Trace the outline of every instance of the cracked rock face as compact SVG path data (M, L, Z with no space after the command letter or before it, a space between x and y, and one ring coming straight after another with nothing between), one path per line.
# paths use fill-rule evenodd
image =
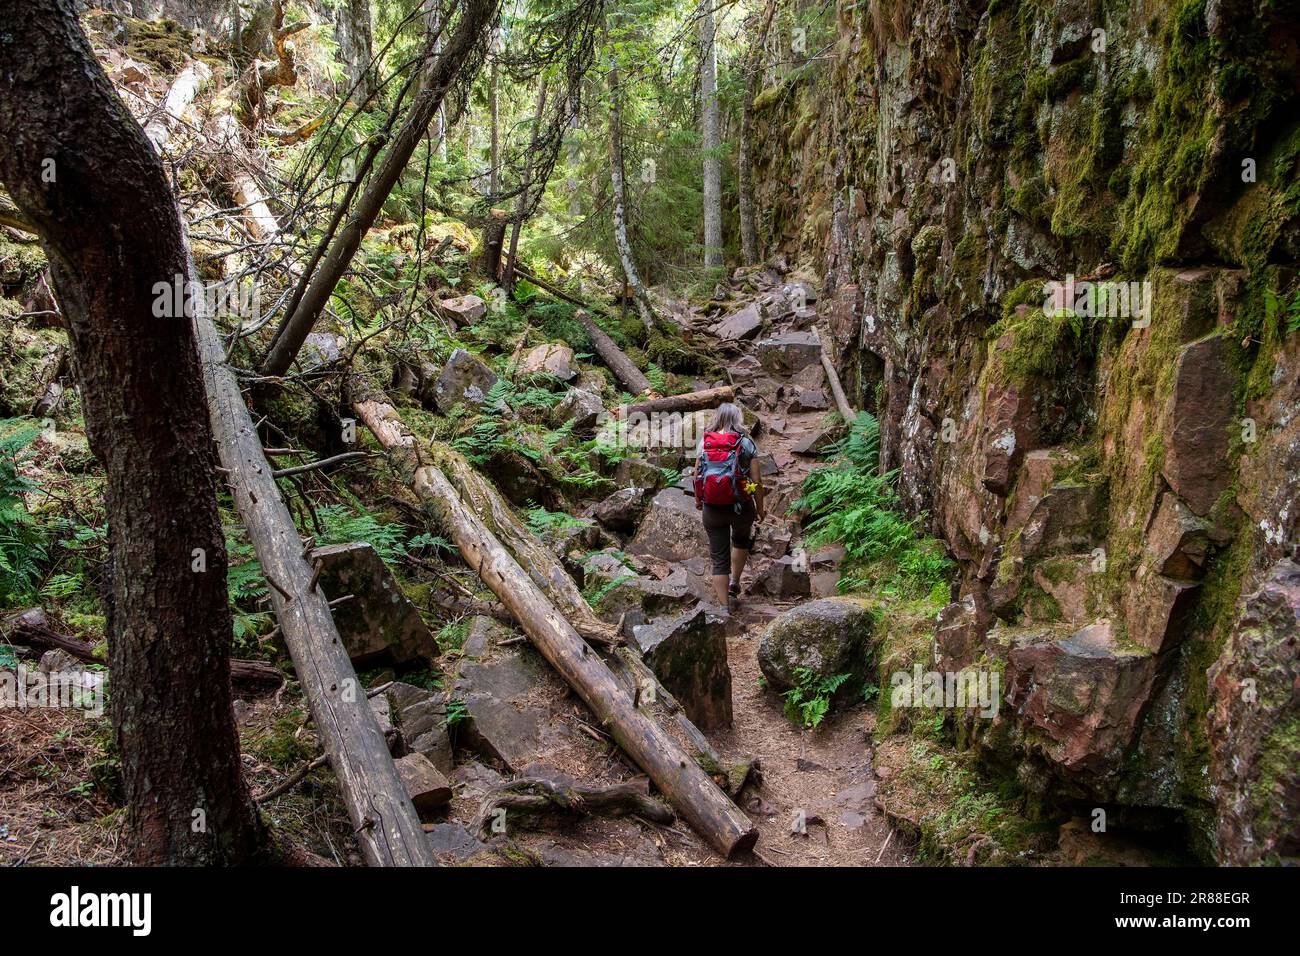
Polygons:
M1224 862L1231 865L1294 862L1300 857L1300 565L1286 558L1271 566L1259 589L1242 599L1239 617L1230 639L1209 673L1212 703L1209 716L1210 770L1216 799L1218 843Z
M1295 559L1300 526L1300 337L1272 332L1258 290L1285 297L1294 277L1276 266L1300 254L1300 204L1292 194L1294 143L1282 118L1296 111L1294 52L1277 77L1261 80L1277 103L1245 118L1230 105L1247 99L1206 75L1181 79L1174 58L1194 51L1229 74L1280 20L1269 10L1186 5L1145 21L1067 0L1035 8L993 5L973 20L953 19L950 5L924 0L904 17L840 17L836 63L763 91L765 107L754 115L756 204L771 229L764 252L814 265L823 338L853 403L879 418L882 469L893 471L908 511L927 514L958 564L958 609L937 630L951 659L999 658L1021 677L1019 709L999 717L999 732L979 734L1004 766L1030 766L1081 793L1183 812L1165 821L1186 828L1201 857L1236 860L1228 841L1256 846L1246 853L1285 855L1278 806L1289 806L1294 782L1275 774L1273 803L1234 774L1251 751L1204 740L1207 696L1215 696L1215 718L1277 742L1290 717L1275 703L1255 713L1208 693L1205 663L1221 653L1217 681L1243 679L1279 646L1264 637L1277 562ZM1088 283L1125 282L1129 314L1046 316L1043 283L1069 277ZM1162 100L1193 104L1188 123L1207 123L1206 150L1187 178L1172 177L1157 157L1172 155L1191 127L1151 122L1153 103ZM1261 161L1255 182L1215 181L1200 174L1228 163L1227 144L1245 137L1287 170L1279 176ZM1073 635L1104 624L1112 643L1104 654L1079 644ZM1018 635L1015 648L1001 647L993 633ZM1215 806L1219 839L1203 822ZM774 352L763 365L791 373ZM1249 766L1270 765L1264 747Z

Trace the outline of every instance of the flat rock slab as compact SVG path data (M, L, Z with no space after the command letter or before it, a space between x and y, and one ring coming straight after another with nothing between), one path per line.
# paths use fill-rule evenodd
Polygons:
M492 848L474 836L467 827L459 823L443 823L426 829L426 835L435 858L441 865L468 863L485 854L484 862L496 862L497 858Z
M595 720L531 644L490 644L487 657L463 662L454 685L453 698L464 703L467 718L455 725L459 741L515 773L536 762L547 762L565 767L579 776L596 776L605 762L605 747L577 729L574 722L581 719L595 726Z
M751 303L745 307L721 320L714 328L714 335L718 338L725 341L738 341L752 337L761 329L763 320L761 311L757 303Z
M453 750L447 726L447 694L396 681L387 685L382 696L386 702L389 719L401 735L401 750L405 753L423 754L441 773L449 774L453 766ZM377 698L371 698L372 708Z
M440 652L437 641L374 548L364 541L316 548L310 552L311 561L320 563L319 586L331 600L353 595L351 599L332 608L332 615L354 666L364 667L383 662L407 663L437 657Z
M821 345L818 336L811 332L790 332L758 341L756 346L761 364L764 369L775 374L792 375L815 363L820 363Z

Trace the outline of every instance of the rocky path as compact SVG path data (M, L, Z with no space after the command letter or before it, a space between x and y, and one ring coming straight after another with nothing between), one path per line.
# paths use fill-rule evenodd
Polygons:
M836 551L807 554L796 523L785 517L804 477L820 460L812 452L828 444L828 409L835 407L810 330L816 313L809 305L816 294L808 285L766 269L738 281L721 317L693 316L690 325L698 334L716 338L717 348L735 359L729 366L739 402L760 419L756 439L769 491L768 514L759 531L755 555L742 582L741 633L728 639L728 659L732 674L733 728L717 738L721 747L756 756L762 765L762 786L741 801L762 832L757 851L768 865L896 866L907 862L907 851L874 806L875 780L871 762L875 714L864 704L830 716L815 730L802 730L784 716L780 696L764 686L756 657L763 628L779 613L815 596L834 595L838 576Z
M815 598L836 594L838 554L834 548L809 555L796 522L786 516L804 478L835 435L818 339L811 331L813 289L768 269L734 279L706 308L683 310L675 317L692 340L719 355L751 424L768 493L768 513L743 582L743 604L729 622L718 617L709 588L706 538L689 490L694 441L639 445L617 476L621 489L583 515L592 520L551 543L578 578L598 614L619 627L709 743L738 802L761 830L757 850L730 865L894 865L907 862L907 849L874 807L873 709L860 702L830 714L817 729L802 729L784 716L782 697L765 683L758 664L758 647L766 626L781 613ZM397 683L378 697L382 717L397 727L408 751L424 755L436 770L440 807L426 828L442 863L719 866L725 862L681 822L657 825L639 816L505 810L498 820L485 817L484 805L498 788L525 777L586 786L632 785L649 793L648 784L554 671L518 633L486 618L475 618L463 646L446 660L453 679L439 692ZM676 485L661 488L664 469L681 469L685 475ZM655 716L676 736L682 730L661 710ZM753 766L748 778L734 768Z

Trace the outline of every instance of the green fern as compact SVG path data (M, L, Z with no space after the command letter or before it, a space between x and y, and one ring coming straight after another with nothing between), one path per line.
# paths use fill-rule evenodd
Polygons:
M36 595L42 564L48 557L45 530L28 511L23 495L37 489L36 485L19 473L20 464L31 456L28 448L40 434L39 426L21 419L0 419L0 606L11 606L30 602Z
M852 676L846 673L820 678L810 668L798 666L795 670L796 686L784 693L784 716L804 728L811 729L817 727L829 711L831 696Z
M807 475L792 510L806 512L807 542L812 549L836 542L844 547L846 556L842 590L870 588L916 595L932 592L946 581L952 566L938 542L923 533L923 516L905 517L894 486L897 472L878 473L879 427L874 417L863 411L850 426L847 436L831 448L837 460L832 465L816 468Z

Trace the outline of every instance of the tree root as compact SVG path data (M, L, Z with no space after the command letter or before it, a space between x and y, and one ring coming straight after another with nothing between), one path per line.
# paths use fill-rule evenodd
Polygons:
M669 806L645 793L632 782L601 786L566 785L544 777L529 776L515 778L496 787L486 796L476 819L476 831L483 837L489 836L496 820L501 819L501 810L518 810L533 812L558 809L577 814L636 815L652 822L666 825L674 821L674 814Z

